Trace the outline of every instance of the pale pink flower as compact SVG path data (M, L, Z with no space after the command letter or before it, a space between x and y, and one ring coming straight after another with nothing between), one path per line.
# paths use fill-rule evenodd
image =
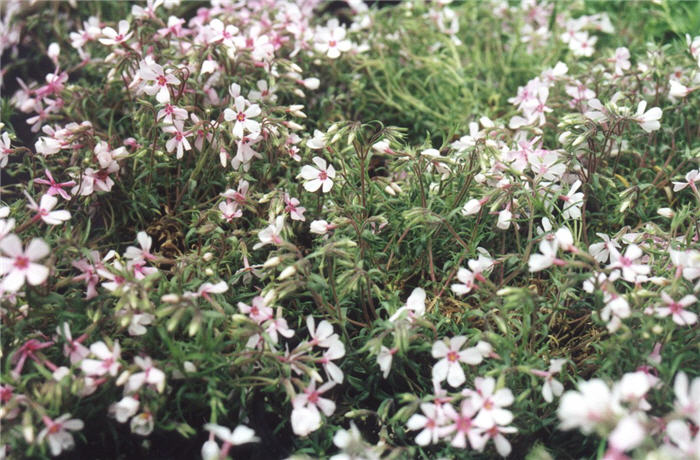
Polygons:
M115 377L121 366L119 362L121 349L118 341L115 341L111 351L104 342L100 341L90 345L90 352L100 359L84 359L81 363L81 368L88 376L101 376L108 373Z
M660 129L660 120L662 116L662 110L658 107L654 107L646 111L647 102L643 100L639 102L636 114L633 118L646 133Z
M285 211L290 213L291 220L305 221L304 213L306 210L304 207L300 206L299 207L300 203L298 199L293 197L290 197L288 193L285 193L284 197L285 205Z
M674 391L676 398L674 406L677 411L684 416L690 418L695 425L700 425L700 377L694 378L689 389L689 384L687 375L681 371L676 376L674 383Z
M162 131L174 135L166 143L166 148L168 152L177 151L176 156L177 159L181 159L185 150L191 150L191 146L187 138L193 134L189 131L184 131L184 123L180 120L173 120L173 124L164 127Z
M169 103L171 98L169 85L180 85L180 80L175 77L170 69L166 71L149 56L139 63L139 70L136 75L144 81L152 84L143 84L142 91L151 96L156 95L156 100L163 104Z
M376 359L382 373L383 378L386 379L389 375L392 363L393 355L399 350L396 348L389 349L387 346L382 345Z
M474 417L478 410L468 398L462 401L459 412L454 409L449 403L442 406L445 415L452 423L445 426L445 435L454 433L451 443L452 447L463 448L467 448L467 439L474 450L482 451L485 446L487 439L482 436L480 428L474 424Z
M284 215L276 217L274 222L264 229L259 232L258 235L260 242L255 244L252 249L257 249L264 246L268 244L281 245L284 241L281 236L281 233L284 226Z
M128 246L125 252L125 256L127 259L148 261L152 261L156 259L156 256L151 253L152 239L146 232L142 231L137 233L137 240L141 248L139 248L132 246Z
M63 451L72 449L75 444L73 436L69 431L79 431L83 429L84 423L78 419L71 419L71 414L67 413L54 420L50 419L48 416L44 415L42 419L46 427L40 431L37 440L40 444L46 438L52 455L57 457Z
M327 27L321 27L317 32L314 40L315 42L314 46L317 51L328 56L329 58L334 59L338 58L342 52L348 52L352 47L352 43L346 37L346 29L339 25L339 21L335 18L328 21Z
M324 159L316 156L312 160L316 167L308 165L303 166L301 172L301 177L305 180L304 187L308 192L314 192L322 188L322 193L328 193L331 189L333 185L333 180L336 176L336 172L333 166L328 164Z
M631 244L627 248L623 256L616 248L611 247L610 250L611 263L606 267L609 269L613 269L617 268L621 270L623 279L630 282L635 282L641 276L647 276L650 272L650 267L647 265L639 263L637 259L641 258L643 254L642 250L635 244Z
M560 396L563 392L564 387L559 381L554 378L554 375L560 372L566 361L565 359L551 359L548 371L542 371L534 369L531 372L535 375L545 379L542 389L542 394L546 402L553 402L553 396Z
M483 429L482 434L485 438L486 443L489 439L493 439L497 452L503 457L507 457L511 452L512 448L510 443L503 434L511 434L518 431L515 427L494 425Z
M129 31L130 26L127 20L120 20L118 24L118 31L115 31L112 27L107 27L103 28L101 33L104 38L99 38L100 43L110 46L118 45L123 43L127 41L134 33Z
M261 127L260 123L253 119L261 114L261 108L256 104L250 104L243 96L237 96L234 100L235 110L228 108L224 110L224 119L227 121L234 121L234 125L232 130L233 136L237 139L242 139L245 131L254 135L251 137L256 137L260 133Z
M410 430L422 430L417 436L415 440L417 445L424 446L433 443L437 443L440 437L444 436L445 430L443 427L444 419L444 415L435 404L429 403L424 403L420 405L423 415L419 414L412 415L407 422L407 428Z
M449 342L442 340L435 342L432 347L432 356L435 358L442 358L433 366L432 373L433 380L440 382L446 380L449 385L453 387L458 387L464 383L466 379L461 363L473 365L479 364L483 358L477 347L473 347L462 350L461 349L467 340L467 336L457 336L450 339Z
M657 306L655 310L658 317L665 317L671 315L674 322L681 326L688 326L696 323L699 315L686 309L689 306L697 302L697 298L693 295L687 295L677 301L673 300L666 292L662 292L661 297L665 305L666 306Z
M697 186L694 184L700 180L700 170L696 169L688 172L685 176L685 182L675 181L673 183L673 191L676 192L682 190L688 186L695 192L697 192Z
M67 192L62 189L65 187L71 187L76 185L75 181L71 180L66 182L57 183L54 179L51 173L48 169L45 169L45 174L48 180L44 179L34 179L34 182L37 183L50 186L46 194L52 196L58 194L65 200L70 200L70 196Z
M43 240L36 238L31 241L25 250L23 249L21 241L17 235L13 234L9 234L0 241L0 250L5 256L0 257L0 275L4 276L0 287L3 291L16 292L24 285L25 281L30 285L35 286L44 282L47 278L49 274L49 270L46 266L35 263L48 255L50 251L49 247Z
M144 385L153 385L159 393L162 393L165 388L165 373L153 366L153 363L150 357L141 358L140 356L136 356L133 361L144 371L133 374L129 377L124 390L126 394L130 394L136 392Z
M39 205L36 203L28 193L24 192L30 203L26 206L31 210L37 213L34 219L36 220L40 219L50 225L59 225L71 219L71 215L69 211L63 210L52 211L58 201L57 197L46 194L41 197Z
M461 282L453 284L450 289L458 295L465 295L475 288L477 281L485 281L485 277L481 274L488 271L493 267L493 261L494 260L480 253L478 259L472 259L468 261L469 269L460 267L457 273L457 279Z
M264 298L260 296L257 296L253 298L251 305L248 305L242 302L238 302L238 307L241 312L248 315L252 320L259 324L261 324L268 320L273 318L273 309L266 305Z
M234 201L226 200L219 203L218 208L221 213L221 218L225 220L230 223L233 219L238 218L242 216L242 211L239 207L238 203Z
M579 383L577 391L572 390L565 392L559 403L558 414L561 424L561 429L567 430L578 428L585 434L591 434L599 423L613 420L615 404L612 392L605 382L599 379L594 379Z
M506 388L495 390L496 382L492 377L483 378L478 376L474 382L475 392L471 392L471 400L475 407L479 412L474 421L475 424L483 428L488 428L494 425L508 425L513 419L513 414L503 407L511 405L514 401L513 395L510 389Z

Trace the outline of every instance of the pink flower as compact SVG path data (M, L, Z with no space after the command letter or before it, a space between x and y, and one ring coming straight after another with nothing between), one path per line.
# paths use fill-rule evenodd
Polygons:
M52 421L48 416L43 416L43 421L46 427L39 433L37 440L42 443L45 438L48 441L49 447L53 456L58 456L62 451L72 449L75 445L73 437L68 431L79 431L83 429L84 423L78 419L70 419L71 414L65 414Z
M552 359L550 362L550 366L548 371L542 371L533 369L531 372L535 375L545 379L542 390L542 394L546 402L552 402L554 395L559 396L562 394L564 387L560 382L552 377L557 373L559 373L566 362L566 359Z
M125 252L125 258L138 261L152 261L156 259L156 256L151 253L152 239L146 232L142 231L137 233L137 241L139 242L140 248L132 246L128 246Z
M419 414L412 415L407 422L407 428L410 430L422 430L417 436L415 440L417 445L425 446L431 443L437 443L439 438L443 436L446 430L442 426L445 417L435 404L429 403L424 403L420 405L423 415Z
M322 187L323 193L328 193L331 189L333 185L333 180L336 175L336 171L332 165L328 165L324 159L316 156L312 160L317 167L306 165L302 167L301 176L305 180L304 187L308 192L314 192Z
M643 254L642 250L635 244L631 244L627 248L623 256L614 246L610 248L611 263L606 267L609 269L619 268L622 272L622 276L626 281L633 282L637 281L638 277L648 275L650 272L650 267L646 265L637 262L637 259L641 258Z
M476 391L471 393L471 399L474 405L479 411L474 423L483 428L488 428L494 425L507 425L513 420L513 416L511 412L503 408L512 404L514 400L511 390L507 388L495 389L496 381L491 377L484 378L476 377L474 384Z
M45 169L45 174L48 180L44 179L35 179L34 182L45 185L50 185L49 189L46 194L52 196L58 194L66 200L70 200L70 196L67 192L63 190L63 187L71 187L76 185L76 182L72 180L67 182L57 183L52 176L51 173L48 169Z
M461 348L467 340L467 336L457 336L449 339L449 346L445 340L441 340L434 343L432 347L432 356L435 358L442 358L433 366L432 373L433 380L441 382L447 379L447 383L453 387L457 387L463 384L466 379L465 375L460 363L465 363L473 365L479 364L483 359L482 355L476 347L473 347L463 350Z
M170 125L163 128L164 132L174 135L166 142L166 148L169 153L176 149L177 151L176 156L177 160L182 158L184 150L191 151L191 146L187 138L193 134L190 131L184 132L184 123L180 120L173 120L173 125Z
M234 121L234 125L232 130L233 136L237 139L242 139L245 131L256 134L252 137L257 137L257 134L260 133L261 127L259 122L253 119L261 114L261 108L256 104L251 104L246 110L246 105L249 104L243 96L237 96L234 100L235 110L228 108L224 110L224 119L227 121Z
M13 234L9 234L0 241L0 251L8 257L0 257L0 275L5 275L0 287L3 291L16 292L24 285L25 280L31 285L35 286L44 282L47 278L49 274L49 269L45 266L35 263L37 261L47 256L50 251L49 247L43 240L35 238L29 244L25 250L23 250L21 241L17 235Z
M300 202L297 198L290 197L288 193L285 193L284 197L285 205L285 211L290 213L290 217L294 220L301 221L305 221L304 212L307 210L303 207L299 206Z
M120 346L118 341L115 341L111 351L104 342L100 341L90 345L90 352L100 359L84 359L81 364L81 368L88 376L101 376L108 373L115 377L121 366L119 362L120 356Z
M89 350L82 343L87 337L86 333L75 339L72 338L70 326L66 321L61 326L57 327L57 333L63 337L66 342L63 349L64 355L70 357L71 364L75 364L81 361L89 355Z
M165 387L165 373L162 371L154 367L150 357L143 358L136 356L133 361L144 371L130 375L124 390L126 394L130 394L139 390L144 384L155 386L158 392L162 393Z
M449 404L444 404L443 409L445 414L453 423L445 427L446 433L455 433L451 443L452 446L463 449L467 447L467 438L472 448L478 451L482 451L486 443L487 439L480 434L480 429L474 423L473 418L477 411L470 400L464 399L461 404L459 413Z
M656 314L660 317L664 317L671 315L674 322L681 326L688 326L696 323L698 319L698 315L696 313L686 310L687 307L697 302L697 298L693 295L687 295L678 301L673 300L666 292L662 292L661 297L665 305L664 307L658 306L656 308Z
M451 286L452 291L459 295L463 295L468 293L476 287L476 281L486 281L482 273L490 270L493 266L493 260L481 253L477 259L472 259L467 262L470 269L460 267L457 274L457 278L462 283L456 283Z
M161 103L165 104L170 102L170 96L169 85L179 85L180 81L173 75L171 70L166 71L148 55L144 60L139 63L139 70L136 75L145 81L143 82L154 82L148 85L143 84L142 91L151 96L156 95L156 100Z

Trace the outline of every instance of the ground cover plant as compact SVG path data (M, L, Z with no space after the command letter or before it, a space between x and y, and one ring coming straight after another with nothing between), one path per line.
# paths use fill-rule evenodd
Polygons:
M700 458L700 392L697 297L700 286L700 35L700 5L688 3L470 2L410 2L367 5L361 2L156 0L145 2L4 2L0 32L2 46L0 288L2 331L0 458L398 459L403 458Z

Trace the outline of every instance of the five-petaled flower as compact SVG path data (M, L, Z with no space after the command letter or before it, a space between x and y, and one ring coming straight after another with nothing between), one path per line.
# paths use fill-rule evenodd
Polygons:
M328 193L331 189L333 185L333 180L336 176L336 172L333 166L328 164L324 159L316 156L312 160L316 167L308 165L303 166L301 172L301 177L305 180L304 187L308 192L314 192L321 188L323 193Z

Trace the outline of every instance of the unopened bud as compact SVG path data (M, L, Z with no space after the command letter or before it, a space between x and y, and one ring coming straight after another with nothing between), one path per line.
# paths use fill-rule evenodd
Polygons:
M675 212L671 209L666 207L664 208L660 208L656 211L660 216L668 218L672 218L675 214Z
M275 256L270 258L263 264L264 269L265 268L270 268L275 267L281 263L281 259L279 256Z
M210 268L206 268L205 270L205 274L208 276L212 276L214 275L214 271Z
M212 260L213 258L213 253L209 252L206 252L202 257L202 259L206 262L208 262Z
M396 193L393 188L389 185L387 185L384 189L386 193L390 194L392 196L396 196Z
M177 303L180 301L180 297L176 294L166 294L161 297L161 301L165 303Z
M278 277L278 280L283 280L289 278L295 274L297 273L296 267L294 265L287 267L282 271Z

